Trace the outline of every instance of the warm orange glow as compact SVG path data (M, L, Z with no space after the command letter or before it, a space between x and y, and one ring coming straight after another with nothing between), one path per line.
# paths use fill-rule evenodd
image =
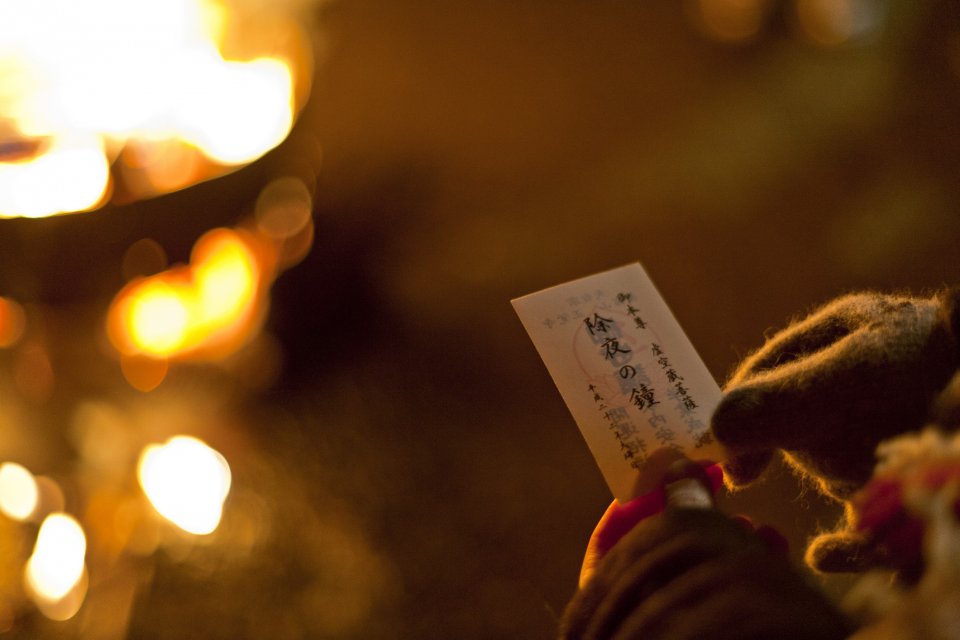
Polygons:
M202 149L208 157L223 164L242 164L257 158L283 140L292 126L293 116L291 96L293 88L290 70L280 61L271 59L260 59L245 63L227 62L212 57L198 62L202 66L194 69L189 97L179 106L178 115L183 127L184 138Z
M167 267L167 256L161 245L157 242L149 238L144 238L133 243L124 254L122 265L122 272L125 279L129 281L139 277L152 275L161 271Z
M303 181L292 177L284 177L272 181L261 191L256 204L254 216L258 232L275 245L277 256L277 268L288 268L303 259L312 245L314 237L313 210L312 194Z
M30 341L21 345L16 351L13 369L13 380L18 390L33 401L42 403L49 399L55 386L56 380L54 371L46 345L39 341Z
M805 35L818 44L828 46L836 46L872 34L882 25L882 10L874 3L863 0L798 0L796 4L796 15L799 26Z
M109 168L102 142L93 135L71 139L64 137L52 138L42 154L28 160L12 162L0 162L0 216L42 217L64 212L79 211L93 208L105 198L110 182Z
M121 370L126 381L134 388L140 391L147 392L151 391L160 385L166 377L169 368L167 360L157 359L136 355L121 355Z
M258 197L255 210L255 217L258 229L268 237L274 240L283 240L294 236L301 232L307 225L312 223L312 196L303 181L295 178L288 177L274 180L263 189Z
M230 490L231 480L230 468L223 456L196 438L185 436L176 436L163 445L150 445L142 453L138 467L138 476L141 486L152 504L161 515L185 531L198 535L205 535L213 532L219 524L224 502Z
M707 35L714 39L724 42L739 42L748 40L756 36L769 9L770 0L692 0L687 6L694 19Z
M226 230L206 235L196 246L193 259L195 284L197 296L196 323L208 331L213 332L231 324L234 320L245 318L255 299L259 277L259 270L254 254L238 234Z
M202 236L194 246L189 265L176 266L149 276L134 277L112 302L107 317L107 334L121 356L121 370L131 386L142 391L150 391L162 383L168 372L168 362L176 360L223 360L251 341L257 333L266 311L269 286L279 272L301 260L310 250L314 236L311 193L301 179L287 177L274 180L265 187L257 201L253 219L247 220L237 229L215 229ZM166 261L162 247L151 240L141 240L128 250L123 269L132 276L152 270Z
M149 193L181 186L229 167L251 162L281 142L292 127L296 100L302 102L305 88L293 86L309 65L300 28L287 9L253 5L235 0L21 0L0 3L0 66L4 77L0 96L0 216L43 216L97 207L110 192L110 165L125 146L134 150L116 167L122 174L129 169L127 191ZM272 19L271 39L247 37L238 28L256 29L257 21L248 15L254 11L266 12Z
M39 491L36 480L32 474L25 468L15 463L5 463L0 466L0 511L15 520L26 520L34 513L39 502Z
M161 356L167 355L183 345L187 337L190 319L189 301L182 290L176 289L161 279L146 281L130 302L126 323L130 330L130 338L139 351L149 354Z
M64 599L83 577L86 548L86 538L82 529L75 519L63 513L55 513L46 518L40 528L33 553L27 563L25 570L26 581L32 592L42 599L54 601Z
M0 297L0 348L10 347L18 342L22 336L25 329L26 321L26 315L22 306L13 300Z
M190 265L134 281L118 295L111 307L108 319L108 329L114 345L126 356L147 356L160 359L194 355L209 355L227 343L238 346L251 335L257 310L262 303L261 282L264 269L253 248L254 240L240 232L217 228L204 236L196 244Z

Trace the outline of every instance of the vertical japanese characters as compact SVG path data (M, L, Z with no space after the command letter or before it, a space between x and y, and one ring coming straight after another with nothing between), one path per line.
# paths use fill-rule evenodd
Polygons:
M721 396L719 388L646 273L637 263L547 289L512 301L580 428L615 496L623 502L648 486L656 465L647 464L658 449L669 449L696 459L721 460L722 448L712 441L705 421Z

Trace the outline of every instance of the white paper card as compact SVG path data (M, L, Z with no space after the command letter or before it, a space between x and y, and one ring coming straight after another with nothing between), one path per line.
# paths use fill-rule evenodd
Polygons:
M723 460L725 454L709 433L709 418L720 399L720 389L640 264L633 264L556 286L511 301L580 429L614 496L622 502L654 488L654 480L679 453L693 459Z

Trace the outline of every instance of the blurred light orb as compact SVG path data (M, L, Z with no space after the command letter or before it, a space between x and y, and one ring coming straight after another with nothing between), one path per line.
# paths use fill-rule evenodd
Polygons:
M212 359L225 357L241 346L252 336L264 305L263 282L268 257L257 249L257 240L244 232L221 228L210 231L197 241L189 265L175 267L155 275L133 281L116 296L108 312L107 327L110 340L124 357L143 356L158 359L201 357Z
M272 240L285 240L301 232L307 225L312 223L312 195L302 180L290 176L273 180L259 194L255 208L255 217L258 229Z
M769 0L691 0L686 3L688 14L706 35L715 40L727 43L737 43L751 40L759 33L770 6Z
M291 100L293 93L293 80L289 68L277 60L261 59L245 63L225 62L213 57L204 61L204 70L193 77L195 84L190 91L190 99L183 104L182 118L190 139L205 152L208 158L225 165L236 165L250 162L277 145L285 138L293 123L293 111Z
M47 401L51 397L56 381L56 377L50 357L48 346L42 341L37 339L28 341L21 345L15 353L13 372L13 380L18 391L35 402L42 403Z
M120 362L122 374L127 382L134 388L142 392L149 392L157 388L165 379L169 371L169 362L165 359L160 359L137 355L121 355Z
M57 137L44 137L40 146L41 153L33 159L26 161L4 162L0 159L0 217L17 216L35 218L66 212L92 209L102 203L107 196L110 183L109 163L105 155L104 144L98 137L87 135L64 135Z
M15 345L23 335L26 327L26 313L21 305L12 299L0 297L0 348L6 348Z
M197 309L195 323L199 326L213 329L231 324L235 319L243 318L255 299L258 287L259 271L256 257L246 243L234 233L215 233L207 236L197 243L193 259L197 298Z
M25 580L30 588L38 597L51 601L57 601L66 597L82 579L85 569L86 537L79 523L72 517L63 513L55 513L48 516L41 525L33 552L26 565L25 572Z
M883 25L885 14L885 8L880 0L796 0L796 15L798 24L803 34L816 43L825 46L837 46L872 35Z
M148 238L143 238L130 245L125 252L123 257L121 271L125 280L129 281L139 277L149 276L159 272L166 268L168 264L166 253L161 245L155 240Z
M186 532L198 535L206 535L215 531L221 519L223 506L229 492L231 483L231 473L228 463L222 455L198 439L187 436L175 436L163 445L150 445L144 449L139 461L138 476L140 484L151 503L159 514Z
M302 179L290 176L274 179L262 190L257 200L254 213L254 219L257 231L274 245L276 251L277 269L286 269L301 261L309 251L314 240L313 200L312 193Z
M9 517L15 520L22 521L28 519L36 510L39 500L39 490L36 480L31 472L19 464L8 462L0 465L0 510Z
M148 281L130 303L128 324L132 341L142 352L158 355L166 354L181 344L188 330L189 314L186 303L176 289L161 280Z

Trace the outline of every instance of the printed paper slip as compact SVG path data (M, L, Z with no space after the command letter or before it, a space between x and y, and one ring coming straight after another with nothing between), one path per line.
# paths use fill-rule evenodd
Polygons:
M580 429L614 496L622 503L653 488L652 481L679 453L694 459L722 460L725 454L709 433L709 417L722 396L719 388L641 265L633 264L553 287L511 301Z

